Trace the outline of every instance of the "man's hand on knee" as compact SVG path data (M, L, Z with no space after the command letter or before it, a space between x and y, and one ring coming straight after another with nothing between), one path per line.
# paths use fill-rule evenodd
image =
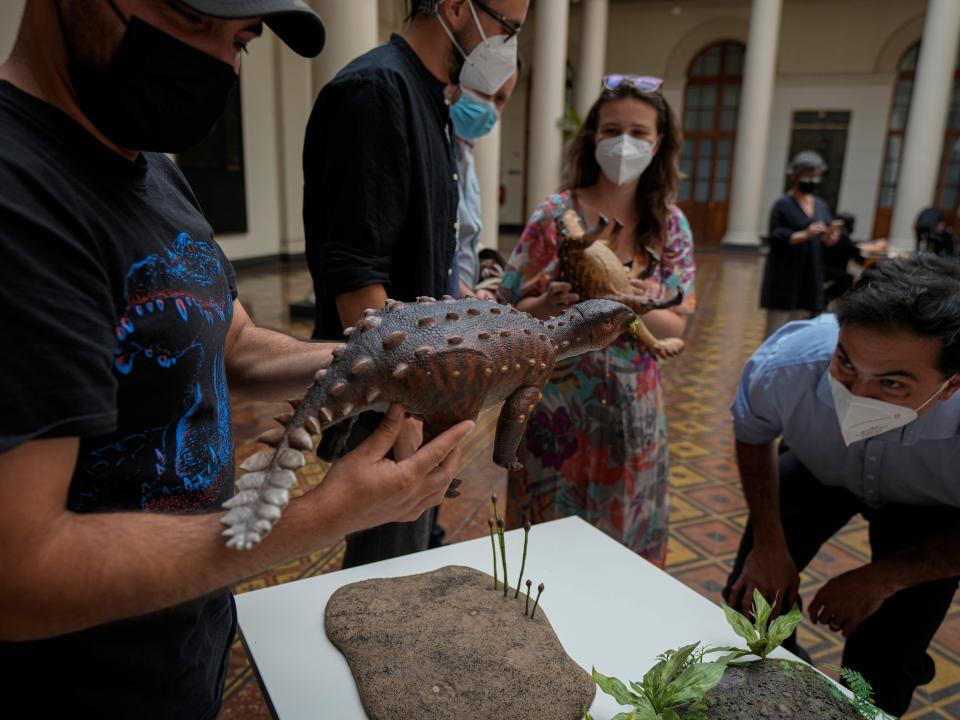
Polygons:
M844 637L848 637L865 620L876 612L888 598L898 591L897 581L876 564L869 564L860 568L846 572L830 580L819 590L809 608L809 615L812 622L825 624L832 630L841 632Z

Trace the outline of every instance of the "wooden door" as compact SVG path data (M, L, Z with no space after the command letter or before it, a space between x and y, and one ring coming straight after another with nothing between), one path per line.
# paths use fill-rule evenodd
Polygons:
M678 193L678 204L688 217L697 244L717 247L725 234L732 177L733 157L743 64L744 46L738 42L725 41L709 46L696 57L689 70L682 117L685 140L681 163L682 178Z

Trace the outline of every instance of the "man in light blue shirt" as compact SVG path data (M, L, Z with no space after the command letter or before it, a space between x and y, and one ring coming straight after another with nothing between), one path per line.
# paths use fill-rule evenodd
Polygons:
M819 547L858 513L869 522L873 562L830 579L809 604L810 618L847 637L842 665L861 672L874 687L878 706L897 716L907 711L915 687L934 678L933 661L925 651L950 606L960 575L960 394L960 264L930 256L884 261L871 267L834 306L835 314L788 324L768 339L746 363L732 409L739 469L751 516L723 597L733 606L748 610L754 587L770 600L779 599L775 613L798 602L799 573L819 551Z
M482 224L480 188L473 155L474 143L492 130L517 86L522 68L522 60L518 54L516 71L492 96L461 83L461 96L451 108L451 119L457 136L456 151L458 166L459 203L458 208L458 248L454 259L452 276L455 282L450 292L457 297L477 296L483 299L496 299L488 290L475 290L480 279L479 246ZM499 198L487 198L487 202L498 202Z

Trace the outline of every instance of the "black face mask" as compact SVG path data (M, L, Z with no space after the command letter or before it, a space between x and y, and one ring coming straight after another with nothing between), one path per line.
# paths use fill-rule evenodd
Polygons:
M59 19L70 59L70 74L79 108L109 140L124 148L175 153L184 151L207 136L223 113L229 93L238 79L233 67L181 41L134 16L128 22L112 1L107 1L127 27L119 48L107 66L98 67L80 63L67 35L62 15Z
M807 194L814 194L820 185L820 178L816 179L799 180L797 184L799 192Z

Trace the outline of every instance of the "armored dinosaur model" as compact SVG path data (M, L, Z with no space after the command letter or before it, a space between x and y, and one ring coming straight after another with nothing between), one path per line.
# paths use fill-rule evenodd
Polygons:
M557 221L559 233L558 252L560 279L571 284L573 292L584 298L600 298L618 301L628 306L638 315L657 309L672 307L682 302L683 295L680 291L672 298L659 300L637 294L630 281L632 277L638 277L641 264L636 257L632 271L628 271L616 254L615 250L623 225L616 219L610 239L598 240L609 221L601 214L598 224L588 231L584 231L577 212L571 208ZM684 349L684 341L678 338L656 339L640 321L634 327L634 336L648 351L659 357L674 357Z
M543 322L510 306L477 299L456 300L446 295L441 302L425 296L410 304L389 300L381 310L366 309L364 318L344 331L347 341L334 349L328 366L318 370L302 401L291 401L295 412L276 418L284 426L267 431L258 440L276 448L254 454L240 465L247 473L237 481L238 493L223 505L230 511L222 518L229 547L248 550L270 532L288 502L290 489L296 484L295 471L306 463L301 451L313 450L312 435L323 434L320 456L332 460L343 454L345 442L359 413L369 410L385 411L390 403L401 403L409 412L424 419L424 437L431 437L465 419L474 419L482 409L504 401L495 436L494 461L504 468L519 468L515 453L530 416L556 361L602 348L624 333L637 318L633 311L620 302L598 299L575 304L558 316Z

